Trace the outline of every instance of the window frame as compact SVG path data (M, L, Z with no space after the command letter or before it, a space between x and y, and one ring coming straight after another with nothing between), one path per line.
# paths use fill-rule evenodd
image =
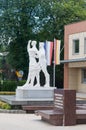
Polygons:
M84 54L86 54L86 36L84 39Z
M77 39L73 39L73 54L79 54L80 50L80 42L79 41L81 40ZM76 40L77 42L78 40L78 49L76 48L77 46ZM78 51L77 52L77 50L78 50Z
M82 71L82 83L85 84L86 84L86 68L83 68Z

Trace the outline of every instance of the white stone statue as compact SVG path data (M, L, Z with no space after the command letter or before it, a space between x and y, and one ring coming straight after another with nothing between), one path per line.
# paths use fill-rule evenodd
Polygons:
M40 86L39 79L39 74L40 68L39 64L36 60L36 58L39 58L38 51L36 47L36 41L30 41L32 40L28 41L27 49L29 56L29 71L27 80L24 86L23 84L23 87L33 87L34 85L34 83L35 77L37 82L36 86ZM32 44L32 48L31 46Z
M49 87L50 85L49 86L50 80L50 78L48 73L47 70L46 56L45 53L44 44L45 43L41 42L39 44L39 60L40 68L41 70L40 71L42 70L45 76L45 83L44 87Z
M27 49L29 57L29 71L26 83L23 85L23 88L34 87L40 87L40 79L39 75L41 70L44 74L45 76L45 83L44 87L49 87L49 83L50 81L49 82L49 78L50 80L49 75L47 71L46 57L45 54L44 43L42 42L39 43L39 52L38 49L36 47L36 43L38 42L29 40L28 42ZM36 78L36 82L37 81L36 85L34 85L35 78ZM36 59L37 57L38 61Z

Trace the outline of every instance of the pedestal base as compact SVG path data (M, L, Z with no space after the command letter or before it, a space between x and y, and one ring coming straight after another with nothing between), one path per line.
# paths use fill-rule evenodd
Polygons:
M43 100L49 100L49 101L54 99L54 91L55 87L45 87L47 88L43 87L35 87L37 88L33 87L23 88L25 87L21 88L23 87L17 87L16 92L16 97L17 101L19 99L29 99L30 101L33 100L38 100L36 101L40 100L38 101Z

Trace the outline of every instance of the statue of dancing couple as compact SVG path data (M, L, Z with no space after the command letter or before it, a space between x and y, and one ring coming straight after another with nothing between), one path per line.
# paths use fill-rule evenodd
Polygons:
M44 73L45 77L45 83L44 87L49 87L49 81L50 83L49 79L49 75L47 71L46 56L45 57L44 43L42 42L39 43L39 51L36 47L36 43L38 42L29 40L28 42L27 49L29 56L29 71L27 80L25 84L23 87L25 87L25 86L27 87L31 87L35 86L33 87L38 86L39 88L40 84L40 74L39 76L40 72L41 71ZM37 82L36 85L34 85L35 77ZM38 62L37 60L38 58Z

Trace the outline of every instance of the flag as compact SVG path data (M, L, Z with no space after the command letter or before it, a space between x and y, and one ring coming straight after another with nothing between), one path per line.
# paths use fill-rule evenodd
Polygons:
M56 65L60 64L60 48L61 40L54 39L54 62Z
M46 41L44 46L45 50L46 59L47 63L47 65L51 65L52 59L53 46L53 42L49 41Z

